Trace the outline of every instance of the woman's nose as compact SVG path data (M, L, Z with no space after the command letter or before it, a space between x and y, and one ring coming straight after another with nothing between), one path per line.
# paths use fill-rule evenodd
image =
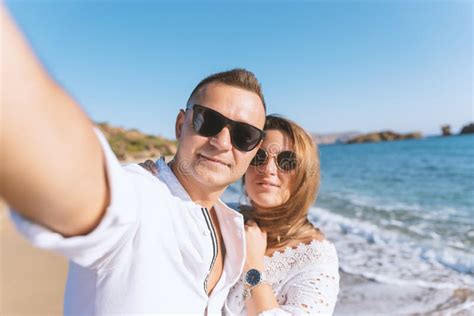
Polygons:
M265 165L264 166L264 171L266 174L270 174L272 175L276 174L277 170L276 162L276 158L274 157L269 157Z

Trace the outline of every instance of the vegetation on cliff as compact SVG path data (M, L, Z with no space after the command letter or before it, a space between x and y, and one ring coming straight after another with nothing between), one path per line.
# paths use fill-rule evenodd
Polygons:
M169 140L160 136L145 134L136 129L127 129L112 126L105 122L95 124L100 129L107 139L113 151L120 161L138 161L163 156L174 155L176 152L177 142L173 140Z

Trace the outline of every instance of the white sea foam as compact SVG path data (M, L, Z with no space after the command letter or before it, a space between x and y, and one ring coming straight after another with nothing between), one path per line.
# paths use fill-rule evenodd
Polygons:
M463 303L445 311L444 315L458 315L458 313L463 312L461 315L473 315L474 313L474 302L472 301L468 301Z
M311 208L310 218L335 244L338 250L341 268L347 272L359 275L382 282L388 282L394 284L401 284L414 283L419 286L433 288L474 288L474 254L464 250L453 249L440 243L437 248L435 243L429 244L423 244L397 232L357 219L351 219L331 212L321 208ZM420 227L418 233L423 234L426 230Z

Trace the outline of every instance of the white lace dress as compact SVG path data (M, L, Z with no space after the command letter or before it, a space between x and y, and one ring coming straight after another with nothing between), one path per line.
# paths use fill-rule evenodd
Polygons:
M265 256L264 261L265 273L267 280L271 285L280 308L266 311L259 315L271 315L332 314L335 306L339 288L339 281L338 260L336 250L333 244L327 240L319 241L314 240L309 244L301 244L296 248L288 248L282 252L276 252L270 257ZM244 291L243 277L232 287L222 312L226 315L246 315L246 306L243 295Z

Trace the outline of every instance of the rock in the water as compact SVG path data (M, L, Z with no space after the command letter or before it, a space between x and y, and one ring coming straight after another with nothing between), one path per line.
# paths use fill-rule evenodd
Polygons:
M445 125L441 126L442 131L442 135L444 136L448 136L452 135L451 130L451 129L450 125Z
M346 142L349 144L358 143L365 143L385 141L403 140L408 139L418 139L422 138L422 134L419 132L415 132L406 134L402 134L396 133L392 131L381 131L383 132L378 132L360 135L353 138Z
M469 123L471 124L466 125L461 129L460 134L469 134L474 133L474 123Z

